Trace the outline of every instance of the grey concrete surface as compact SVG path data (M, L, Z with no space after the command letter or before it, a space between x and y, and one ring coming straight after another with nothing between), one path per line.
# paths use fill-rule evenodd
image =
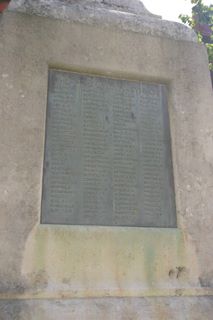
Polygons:
M145 298L115 299L111 298L99 299L77 299L61 301L60 300L52 301L0 301L0 320L62 320L60 319L67 320L110 320L114 319L119 320L189 320L211 320L213 312L213 301L212 297L186 298L188 297L178 297L174 298Z

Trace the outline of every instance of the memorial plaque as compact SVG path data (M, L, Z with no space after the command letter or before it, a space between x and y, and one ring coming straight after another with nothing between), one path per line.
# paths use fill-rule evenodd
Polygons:
M138 81L119 80L54 70L49 70L49 80L45 151L42 204L42 223L57 224L84 225L119 226L176 227L176 219L172 172L172 166L170 144L170 135L167 102L166 86L162 84L149 84Z

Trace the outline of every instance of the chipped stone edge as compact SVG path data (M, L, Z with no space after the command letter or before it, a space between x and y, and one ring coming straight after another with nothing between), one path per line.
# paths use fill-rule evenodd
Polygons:
M191 29L180 23L160 19L159 17L155 18L148 14L138 15L131 13L96 7L90 7L79 4L73 4L67 5L59 2L48 4L43 1L28 2L21 0L13 0L8 10L10 11L53 18L63 20L83 23L90 25L101 25L105 27L115 27L126 31L130 31L152 36L168 38L175 40L182 41L197 42L197 37L195 32Z

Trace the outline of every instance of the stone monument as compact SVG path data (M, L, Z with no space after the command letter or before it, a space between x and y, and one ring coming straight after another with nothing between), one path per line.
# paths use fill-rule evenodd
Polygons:
M213 97L205 47L197 43L195 33L181 24L162 20L160 16L149 13L140 0L39 0L13 0L0 19L0 67L0 143L1 147L0 162L0 229L0 320L116 319L153 320L211 319L213 311L213 257L212 217L213 199L212 195L213 157Z

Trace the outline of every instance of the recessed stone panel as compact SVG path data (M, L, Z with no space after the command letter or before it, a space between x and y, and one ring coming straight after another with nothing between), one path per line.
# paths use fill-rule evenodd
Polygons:
M173 186L167 99L167 87L162 84L150 84L139 81L132 81L113 79L54 70L49 70L49 80L44 168L42 206L42 223L80 225L167 227L176 227L175 204Z

